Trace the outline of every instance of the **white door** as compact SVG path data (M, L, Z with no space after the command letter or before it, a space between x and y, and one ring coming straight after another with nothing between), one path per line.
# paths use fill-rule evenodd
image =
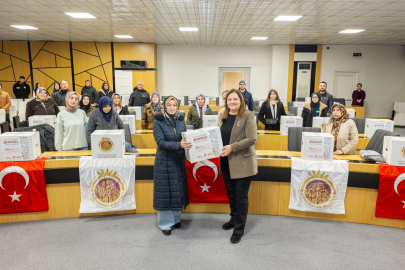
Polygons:
M356 89L356 85L358 80L358 73L356 72L335 72L335 78L334 83L333 94L334 98L343 98L346 100L351 100L352 94L352 92Z

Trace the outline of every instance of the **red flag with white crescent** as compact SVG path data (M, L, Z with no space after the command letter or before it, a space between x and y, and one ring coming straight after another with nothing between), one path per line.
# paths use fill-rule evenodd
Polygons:
M195 163L191 163L186 159L187 169L187 177L189 200L190 203L229 203L228 197L223 177L219 171L219 157Z
M397 219L405 219L405 167L391 166L387 164L383 163L379 163L379 170L380 174L379 181L379 188L375 216L379 217Z
M37 159L33 161L15 162L0 162L0 214L22 213L31 212L48 211L48 203L45 183L44 172L45 159Z

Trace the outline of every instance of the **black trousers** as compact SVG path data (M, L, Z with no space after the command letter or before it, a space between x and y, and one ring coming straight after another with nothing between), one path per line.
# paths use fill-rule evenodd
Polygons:
M6 120L10 125L10 115L8 114L6 114Z
M227 157L225 158L221 158L221 169L226 187L228 195L231 213L230 214L231 218L230 223L234 223L234 234L243 234L247 218L248 210L248 193L252 177L253 176L243 178L235 179L231 179L230 175L228 159Z

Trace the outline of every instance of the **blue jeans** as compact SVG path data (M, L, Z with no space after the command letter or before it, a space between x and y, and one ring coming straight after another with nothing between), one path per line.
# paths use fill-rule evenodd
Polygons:
M180 222L181 211L173 211L170 210L166 211L158 211L158 227L162 230L171 230L171 227L176 224Z

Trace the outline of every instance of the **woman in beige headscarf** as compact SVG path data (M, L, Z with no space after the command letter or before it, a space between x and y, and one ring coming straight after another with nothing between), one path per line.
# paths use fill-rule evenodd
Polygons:
M331 108L331 118L325 122L322 126L322 133L331 133L334 137L334 155L355 155L355 148L358 142L358 131L357 127L355 123L349 116L345 108L342 104L334 104Z
M79 110L79 95L75 92L71 92L67 93L65 98L66 104L65 111L60 112L57 117L55 133L55 146L56 150L61 151L65 151L88 150L88 144L86 138L86 134L87 118L86 114L83 110Z

